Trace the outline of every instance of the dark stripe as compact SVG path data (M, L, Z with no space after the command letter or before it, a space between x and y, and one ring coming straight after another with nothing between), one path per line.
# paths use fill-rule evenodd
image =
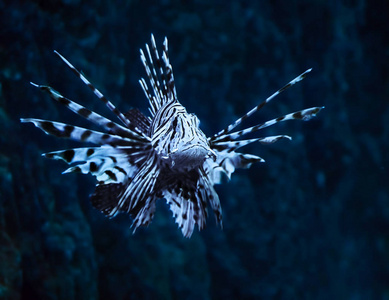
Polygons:
M70 68L77 76L81 78L81 74L79 73L77 69L74 69L76 68L71 65L68 65Z
M95 162L90 162L89 167L91 172L96 172L98 170L97 166Z
M241 121L243 121L248 118L248 117L247 113L246 115L242 116L240 120Z
M74 157L75 153L76 152L72 149L71 149L64 151L61 155L65 160L65 161L69 163L70 162L71 162Z
M183 120L182 119L182 118L179 119L180 121L181 137L182 141L184 139L185 135L185 125ZM180 115L179 113L177 116L177 120L180 116Z
M40 126L44 131L49 133L57 137L61 137L63 133L63 132L57 129L52 122L46 121L42 121L44 122L40 122Z
M177 123L178 119L177 121L177 118L174 118L172 125L174 127L172 129L174 133L176 131Z
M92 132L88 130L87 130L83 132L81 136L81 140L84 141L86 140L91 136Z
M291 86L293 85L290 83L288 83L288 84L281 88L278 92L279 93L283 92L285 90Z
M113 167L118 170L120 172L126 175L127 177L127 172L122 168L118 166Z
M179 202L174 198L172 196L171 200L180 208L181 208L181 206Z
M66 98L65 98L61 96L62 97L58 97L58 102L64 105L69 106L69 104L72 102Z
M110 178L111 179L115 181L117 180L117 178L115 174L111 171L110 170L106 170L105 172Z
M265 101L263 102L258 105L257 106L255 111L257 111L261 109L261 108L267 104L267 102Z
M70 125L66 125L64 129L64 137L65 137L69 138L74 129L74 127Z
M95 151L95 150L90 148L90 149L87 150L87 156L91 156Z
M115 107L113 110L113 113L117 115L120 115L120 111Z
M80 167L76 166L78 167L74 167L72 170L72 172L78 173L82 172L81 171Z
M301 111L299 112L297 112L292 115L294 117L292 118L298 119L302 119L303 117Z
M91 83L87 83L87 86L94 92L96 89Z
M82 108L78 110L78 114L86 118L88 118L92 113L91 111L85 108Z

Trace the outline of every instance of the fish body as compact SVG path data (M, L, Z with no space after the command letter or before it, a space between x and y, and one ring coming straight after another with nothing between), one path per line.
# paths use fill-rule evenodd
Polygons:
M93 143L98 146L69 149L47 153L44 157L62 160L71 165L64 173L75 172L94 175L97 180L95 192L91 196L92 205L109 217L113 217L119 212L129 213L133 218L134 231L140 226L147 226L154 216L156 200L165 198L177 223L185 237L190 237L196 224L200 230L205 227L207 215L207 204L211 206L218 224L222 227L222 212L219 198L214 188L215 184L221 183L223 175L230 178L236 168L249 168L252 163L265 161L257 155L238 153L237 149L254 142L269 144L284 138L292 139L285 135L242 139L243 136L283 121L297 119L308 120L317 114L323 107L315 107L299 111L241 130L233 132L236 127L280 93L304 78L310 69L303 73L230 125L211 137L207 137L200 128L200 122L196 115L188 113L177 97L173 73L168 54L168 42L165 37L162 52L158 52L153 34L150 46L146 44L146 54L141 48L140 56L147 75L148 83L142 77L140 84L149 103L150 117L135 109L123 114L68 61L56 51L55 52L68 66L118 118L120 123L104 117L63 96L49 86L32 84L48 94L53 99L87 120L99 126L102 131L95 131L59 122L28 118L20 120L24 122L30 122L48 134L63 138L69 138L77 141Z

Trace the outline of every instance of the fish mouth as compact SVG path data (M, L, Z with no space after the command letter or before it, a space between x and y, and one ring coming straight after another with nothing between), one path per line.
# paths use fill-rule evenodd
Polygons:
M217 157L216 153L208 147L200 144L195 144L197 145L191 145L181 150L183 153L188 152L186 153L191 152L191 155L195 155L193 154L196 153L195 156L199 157L197 158L203 157L203 161L204 160L208 158L212 158L213 161L216 161Z
M181 152L190 151L197 148L204 149L204 151L209 152L210 148L201 144L191 144L187 146L184 146L181 150ZM177 148L176 150L178 150Z
M161 157L166 161L170 161L171 168L178 169L182 169L189 170L201 166L208 157L216 157L212 150L210 148L200 144L191 144L186 146L174 149L165 156Z

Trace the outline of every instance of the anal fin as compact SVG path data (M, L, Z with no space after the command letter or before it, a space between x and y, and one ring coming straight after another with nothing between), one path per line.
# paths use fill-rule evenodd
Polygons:
M119 183L113 183L109 184L103 184L97 185L94 193L90 197L91 202L94 207L102 212L107 216L112 217L111 213L118 204L119 195L123 189L123 184Z

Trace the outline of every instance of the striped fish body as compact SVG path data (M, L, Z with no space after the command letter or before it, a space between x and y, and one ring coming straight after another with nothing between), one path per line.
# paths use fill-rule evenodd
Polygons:
M236 168L249 168L252 163L265 161L256 155L238 153L237 149L254 142L265 144L273 143L281 139L292 139L288 136L283 135L242 139L244 135L258 131L282 121L298 119L308 120L317 114L323 107L315 107L295 112L248 128L233 132L242 122L264 106L276 96L305 77L309 70L300 75L226 128L209 138L201 131L199 119L193 114L188 113L178 100L175 87L172 67L169 60L167 39L164 40L162 54L158 52L154 38L151 35L151 47L146 43L146 55L141 49L141 57L148 79L148 83L142 77L140 84L149 102L150 117L145 115L135 108L123 114L68 61L57 52L55 52L68 66L119 119L120 123L115 122L96 113L67 98L48 86L32 84L48 94L53 99L87 120L99 126L102 131L95 131L58 122L29 118L20 121L30 122L48 134L58 137L96 144L98 146L62 150L44 154L45 157L62 160L71 165L64 173L77 172L94 175L97 180L96 190L91 196L92 205L103 212L107 217L112 217L121 212L130 214L133 218L134 231L140 226L147 226L151 221L155 212L155 202L163 197L169 205L174 217L184 236L190 238L196 224L200 230L204 228L207 216L207 204L211 206L218 224L222 227L222 213L219 198L213 186L222 182L222 178L226 176L230 178Z
M199 127L199 120L195 115L187 113L185 108L177 101L173 101L168 103L158 111L151 125L151 130L150 134L153 147L158 154L163 165L177 173L186 172L199 167L203 164L205 160L212 152L206 137Z

